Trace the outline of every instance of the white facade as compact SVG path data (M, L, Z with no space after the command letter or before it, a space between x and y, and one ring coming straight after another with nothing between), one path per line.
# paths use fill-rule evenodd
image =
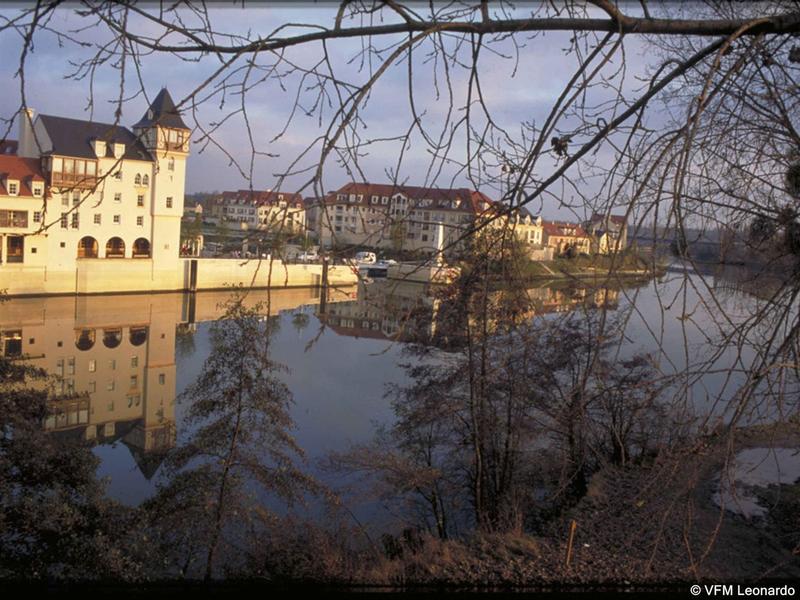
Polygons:
M21 216L12 222L0 220L0 240L5 251L9 246L9 237L22 236L22 259L4 252L0 258L0 290L4 287L2 280L40 269L43 277L61 277L77 272L78 260L151 261L151 271L174 272L178 269L180 232L185 184L189 132L176 113L167 115L171 128L161 125L159 112L174 106L166 90L162 90L148 111L148 117L133 129L43 115L37 118L30 109L20 125L18 157L3 157L10 169L37 171L41 181L41 188L29 185L24 190L28 195L10 195L8 186L0 190L0 210L13 210Z

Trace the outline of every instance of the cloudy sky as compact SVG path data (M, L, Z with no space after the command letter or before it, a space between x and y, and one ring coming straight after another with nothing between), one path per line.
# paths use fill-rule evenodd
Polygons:
M361 38L328 42L326 63L320 42L293 48L278 60L276 56L242 56L219 74L197 95L198 99L213 95L197 107L186 106L185 120L194 130L187 180L187 192L248 188L251 175L254 189L278 186L280 173L293 172L280 183L283 190L295 190L309 181L319 162L322 139L336 110L335 89L328 83L324 91L331 96L319 99L320 78L302 74L313 66L353 86L338 91L357 90L376 70L380 61L364 59ZM443 63L430 57L431 43L414 50L412 81L413 102L421 126L407 135L413 122L407 62L395 61L378 79L357 122L360 178L385 183L396 171L399 179L417 185L467 186L486 177L475 169L479 161L466 159L475 146L468 144L464 119L470 82L468 69L451 65L449 86L444 76ZM24 81L27 104L42 113L113 123L120 92L121 69L117 56L89 71L77 67L97 54L111 39L108 28L95 18L78 16L73 7L56 10L45 30L36 35L32 52L27 56ZM542 124L575 68L579 55L569 50L570 34L552 33L493 44L481 50L478 70L481 95L494 120L517 144L525 139L522 123ZM163 52L150 52L126 61L121 124L131 126L146 111L147 103L165 85L179 103L208 80L228 57L186 55L185 60ZM235 7L212 3L208 14L214 31L253 38L267 35L284 26L278 36L310 30L314 24L332 27L338 5L305 3ZM0 33L1 73L8 85L0 100L0 115L10 119L20 106L19 59L23 41L19 33L8 29ZM639 89L649 61L643 41L631 38L625 41L624 91ZM574 189L562 184L531 210L551 217L566 217L576 212L563 205L577 204ZM353 178L333 154L324 165L322 183L324 190L335 189ZM443 134L453 135L447 160L432 161L432 147ZM138 34L155 34L158 28L132 16L127 27ZM614 98L613 90L596 89L586 98L589 105ZM466 43L457 49L453 38L444 41L447 49L467 61L471 51ZM471 119L479 138L487 120L473 104ZM548 152L535 173L545 177L557 162ZM384 49L399 38L373 39L375 47ZM187 24L200 24L195 15L186 10L180 14ZM606 66L609 74L622 66L619 54ZM14 18L19 11L5 7L1 18ZM529 14L536 6L521 4L517 14ZM602 148L597 159L611 158L612 149ZM590 178L580 183L589 191L594 184ZM472 174L457 166L470 162ZM248 89L243 103L240 89L244 83ZM144 4L154 14L157 4ZM302 194L313 195L313 188L306 187ZM166 44L177 39L172 35L162 40ZM351 21L344 26L358 26L362 21ZM221 83L230 84L223 97ZM8 137L17 138L16 125ZM499 195L486 184L488 194Z

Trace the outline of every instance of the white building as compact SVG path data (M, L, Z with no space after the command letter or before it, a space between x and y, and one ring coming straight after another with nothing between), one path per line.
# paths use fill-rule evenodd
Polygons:
M162 89L140 121L130 129L122 126L47 115L38 115L30 108L21 117L17 156L0 156L0 248L0 290L10 278L45 279L49 282L81 277L81 261L142 261L147 263L134 269L90 269L95 276L106 271L122 278L148 271L152 281L158 281L160 272L173 281L178 267L178 254L188 151L189 132L166 89Z
M223 192L212 200L212 214L222 222L235 223L241 228L266 230L272 232L301 233L307 229L305 208L301 194L269 190L239 190Z

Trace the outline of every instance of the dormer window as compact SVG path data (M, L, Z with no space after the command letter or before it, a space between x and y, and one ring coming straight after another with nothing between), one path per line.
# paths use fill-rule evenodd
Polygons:
M43 184L38 182L32 184L32 191L34 196L37 197L41 197L43 193Z
M101 158L106 156L106 142L104 141L95 139L92 143L93 147L96 157Z
M125 152L125 144L118 143L114 143L113 146L114 158L118 159L122 158Z
M7 180L7 190L9 195L14 196L18 195L19 191L19 182L15 180Z

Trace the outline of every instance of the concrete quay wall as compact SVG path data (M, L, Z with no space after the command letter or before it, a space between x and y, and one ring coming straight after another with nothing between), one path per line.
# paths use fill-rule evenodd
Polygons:
M11 296L72 295L216 290L239 286L262 288L312 287L322 285L322 265L285 264L278 260L182 258L165 264L151 259L78 259L73 270L52 271L45 267L10 264L0 266L0 290ZM328 285L343 286L357 284L357 274L348 266L330 266L328 273Z

